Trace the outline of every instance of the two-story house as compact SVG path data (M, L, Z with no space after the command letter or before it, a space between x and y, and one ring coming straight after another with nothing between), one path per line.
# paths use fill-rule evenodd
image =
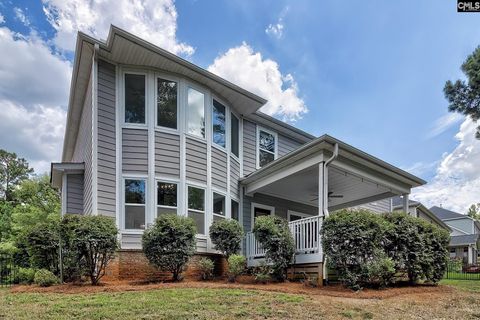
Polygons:
M250 232L256 218L263 215L277 215L289 220L295 239L297 266L311 267L322 273L323 259L319 233L323 219L330 211L403 195L403 205L406 209L411 188L424 184L424 180L328 135L316 137L258 111L266 100L179 57L112 25L107 41L100 41L82 33L78 34L71 86L62 162L52 164L52 184L62 190L62 213L105 215L115 220L119 230L121 249L118 254L115 272L119 278L140 277L146 263L141 251L141 239L144 229L160 215L168 213L189 216L195 220L197 228L197 253L216 255L208 235L209 227L216 219L236 219ZM253 235L248 233L243 249L250 265L256 264L264 255Z
M478 261L478 257L480 245L480 223L474 219L466 215L462 214L442 208L442 207L435 206L429 209L433 213L446 224L451 228L451 239L449 244L450 256L452 258L462 258L465 264L476 264Z

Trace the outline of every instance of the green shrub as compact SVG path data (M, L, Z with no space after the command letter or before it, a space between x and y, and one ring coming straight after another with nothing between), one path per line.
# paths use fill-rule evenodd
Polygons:
M113 261L118 245L117 235L118 233L114 220L105 216L79 216L75 221L70 224L71 228L69 231L64 230L63 234L69 234L70 239L66 240L73 256L67 257L77 261L83 271L89 278L92 285L97 285L102 277L105 275L105 270L109 262Z
M261 216L256 219L253 231L256 238L265 250L265 258L268 263L272 265L273 276L280 281L286 279L286 272L293 259L294 253L294 240L289 228L286 220L275 216Z
M371 259L361 266L361 280L365 283L372 285L378 286L383 288L387 286L391 283L396 271L395 270L395 264L393 260L387 256L383 250L378 250Z
M326 256L329 266L338 272L340 280L347 286L355 290L360 289L362 285L366 283L368 279L365 278L365 270L362 270L362 266L368 262L376 261L378 253L383 251L386 234L390 227L383 217L367 210L340 210L326 218L323 224L321 231L323 251Z
M243 229L239 222L233 219L221 219L213 222L210 228L210 237L217 250L221 251L224 256L228 259L228 257L239 252L243 238L244 234Z
M154 224L145 230L142 240L143 246L143 250L149 262L161 270L172 272L174 281L180 280L180 275L188 261L195 251L195 241L196 229L194 220L190 218L169 214L158 217Z
M214 262L210 259L205 257L201 257L197 263L197 267L200 273L201 280L208 280L212 278L213 276L214 266Z
M58 279L53 273L48 270L44 269L39 269L35 274L34 279L34 283L42 287L48 287L53 285L58 284Z
M450 258L447 263L448 269L451 272L462 272L463 263L463 259L461 258Z
M243 273L245 269L246 261L245 257L241 255L233 254L228 259L228 280L231 282L235 282L237 277Z
M17 272L17 277L16 282L20 284L31 284L33 283L35 278L36 270L32 268L24 268L20 267Z
M261 264L254 268L253 271L255 282L264 284L272 280L271 274L272 272L271 267L264 263L261 263Z
M86 266L85 259L82 255L81 248L78 244L76 238L76 229L80 228L80 226L83 220L83 216L75 214L66 214L60 223L60 232L62 243L62 259L63 275L64 281L69 282L81 280L82 276L86 275Z
M59 274L59 258L58 260L60 238L58 230L58 224L54 221L49 223L45 223L39 224L31 228L25 235L25 241L26 251L28 254L31 266L38 269L46 269L55 274Z

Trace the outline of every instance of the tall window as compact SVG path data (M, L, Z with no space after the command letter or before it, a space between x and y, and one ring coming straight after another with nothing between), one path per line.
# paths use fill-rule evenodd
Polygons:
M232 112L231 117L231 152L238 157L239 155L239 120Z
M261 129L259 129L258 146L258 164L260 168L271 162L275 160L276 148L276 137L274 134Z
M237 201L233 200L231 200L231 218L236 220L239 221L239 205Z
M177 129L177 83L173 81L166 80L159 78L157 80L157 125L163 127Z
M125 229L145 229L145 196L146 192L145 185L145 180L125 179L125 192L124 196L125 202L125 213L124 217L125 221Z
M225 139L226 123L226 107L221 104L215 100L213 100L213 116L212 120L213 132L213 142L218 145L224 148L226 143Z
M189 134L195 135L200 137L205 138L205 113L204 98L204 94L192 88L188 88L188 96L187 125L187 129Z
M201 234L205 234L205 193L204 189L188 186L188 216L194 219L197 227L197 233Z
M145 80L145 75L131 74L125 74L125 123L145 124L145 87L146 89Z
M163 214L177 214L177 183L157 182L157 217Z
M216 221L225 218L226 204L225 196L218 194L214 192L213 195L213 221Z

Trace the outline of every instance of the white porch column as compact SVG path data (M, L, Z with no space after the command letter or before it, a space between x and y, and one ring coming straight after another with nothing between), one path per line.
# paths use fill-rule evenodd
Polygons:
M326 172L324 162L320 162L319 164L318 195L318 214L319 216L323 216L325 211L325 206L329 204L325 202L325 198L326 190L325 192L326 180Z
M406 193L401 196L403 196L402 201L403 199L403 211L408 214L409 214L409 195L410 194Z
M468 264L473 264L473 249L471 245L469 245L468 248Z

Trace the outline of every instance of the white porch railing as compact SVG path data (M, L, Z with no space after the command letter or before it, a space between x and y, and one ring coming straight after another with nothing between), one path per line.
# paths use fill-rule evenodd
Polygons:
M294 221L289 223L289 227L294 239L295 249L295 264L321 262L322 260L322 250L320 234L323 218L320 216L315 216ZM262 261L265 255L265 251L257 240L252 232L246 234L246 254L249 267L250 266L255 266L261 261Z

